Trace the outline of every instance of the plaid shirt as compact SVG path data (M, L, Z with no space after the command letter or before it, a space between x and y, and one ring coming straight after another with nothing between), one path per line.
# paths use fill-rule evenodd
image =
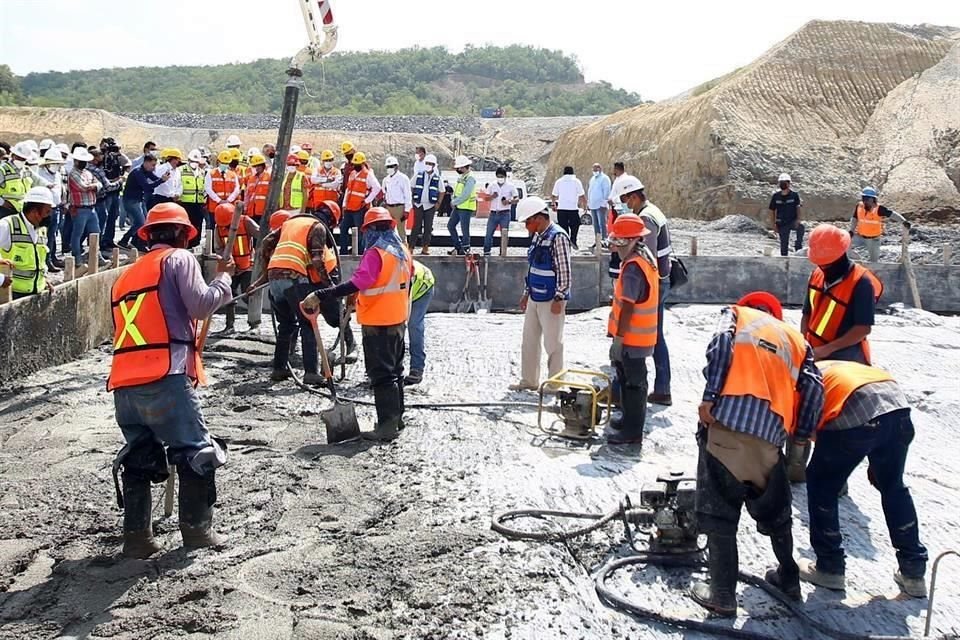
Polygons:
M707 348L707 365L703 372L706 379L703 401L715 403L711 413L721 423L730 429L758 437L780 447L787 437L782 418L771 410L769 402L753 396L721 396L732 359L736 322L735 316L729 307L722 311L719 328ZM796 389L799 395L795 437L806 439L814 433L821 417L824 403L824 391L822 377L814 362L812 349L808 345L805 357L801 366Z
M856 390L847 400L840 414L832 421L824 425L823 430L842 430L860 427L866 425L880 416L902 409L909 408L909 404L897 382L893 381L883 381L868 384Z
M82 170L75 168L71 172L68 179L69 187L69 198L71 206L75 208L89 208L95 206L97 199L98 190L100 187L99 183L93 175L85 169Z

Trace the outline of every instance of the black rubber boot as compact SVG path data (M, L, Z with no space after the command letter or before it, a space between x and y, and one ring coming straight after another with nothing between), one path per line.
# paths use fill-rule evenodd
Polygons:
M406 426L404 421L405 403L405 378L399 378L397 383L399 398L399 415L398 430L402 431Z
M227 305L225 313L226 315L226 321L225 332L233 332L235 323L236 313L236 303L232 303Z
M394 383L387 383L374 388L375 403L378 421L375 430L371 432L365 432L361 434L363 439L375 441L392 441L399 435L401 416L401 398L398 386Z
M710 534L708 538L708 562L710 579L709 583L697 583L690 591L691 598L703 607L721 617L735 617L737 610L736 587L738 576L738 549L735 535L726 535Z
M793 556L793 540L792 531L788 530L786 532L771 537L771 542L774 553L779 563L779 568L766 571L765 580L790 598L797 601L801 601L801 592L799 576L799 568Z
M151 488L149 480L124 472L123 477L124 523L124 542L122 552L124 556L132 558L145 559L163 549L154 538L152 528L152 516L151 511L152 503Z
M212 471L201 477L187 463L177 467L180 484L179 497L179 521L184 547L193 548L220 546L227 540L212 530L214 506L216 499L215 475Z
M642 444L647 404L646 395L641 387L624 387L622 391L620 400L621 404L622 417L611 420L611 428L618 432L608 437L608 444Z

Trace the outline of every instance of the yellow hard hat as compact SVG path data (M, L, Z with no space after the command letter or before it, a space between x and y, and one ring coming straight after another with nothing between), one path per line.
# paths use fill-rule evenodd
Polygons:
M366 158L364 152L356 152L354 156L352 161L354 165L361 165L366 162Z
M162 149L160 156L162 158L176 158L182 162L184 161L184 157L182 153L179 149L173 148Z
M218 154L217 159L219 163L224 164L229 164L233 158L233 155L231 151L225 149Z
M308 161L310 158L310 154L306 151L301 149L300 151L296 152L296 154L295 154L299 160L304 161Z
M355 148L352 142L348 141L344 141L341 145L341 152L344 154L354 150Z
M321 152L320 161L330 161L334 160L334 151L326 149Z
M228 150L231 156L230 160L233 161L233 160L242 161L243 159L243 154L239 148L231 148Z
M251 166L266 165L266 160L264 156L258 153L252 155L249 162Z

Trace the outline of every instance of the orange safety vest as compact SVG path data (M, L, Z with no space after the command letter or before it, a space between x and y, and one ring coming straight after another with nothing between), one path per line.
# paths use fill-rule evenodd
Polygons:
M218 168L211 171L211 189L218 195L221 200L225 201L235 190L237 183L237 175L229 169L225 175ZM214 213L218 204L212 198L208 198L207 206L209 212Z
M797 386L800 370L806 355L807 345L799 331L766 313L749 307L733 306L733 310L737 315L732 357L721 396L751 396L768 402L771 410L783 420L785 432L792 435L796 429Z
M338 189L331 189L326 187L322 184L315 184L311 183L311 186L308 206L312 209L318 209L326 200L339 201L340 193ZM333 166L329 171L321 167L315 171L316 175L326 178L335 178L340 175L340 170Z
M107 386L107 390L143 385L158 381L167 376L171 367L171 344L186 344L192 346L197 382L204 384L206 380L200 354L196 349L195 340L184 341L171 338L159 294L159 284L162 277L164 260L177 249L169 248L150 251L122 273L113 286L111 294L114 335L113 341L114 351ZM193 333L196 334L196 323L193 323Z
M879 211L879 205L875 206L871 211L867 211L862 202L857 205L856 213L857 223L856 233L864 238L875 238L883 235L883 223Z
M373 247L380 255L382 266L377 279L371 287L359 292L357 300L357 319L361 326L391 326L406 322L409 318L410 301L409 292L412 258L405 247L404 252L407 257L406 261L400 260L390 253L377 247Z
M887 372L881 369L855 362L832 360L826 360L818 363L818 367L823 374L824 392L824 407L822 417L818 427L818 431L841 414L850 396L859 389L871 383L894 381L893 377Z
M265 211L271 178L271 172L266 170L258 176L251 172L246 180L245 213L255 218L260 218Z
M252 268L253 260L253 249L250 236L247 230L247 226L244 219L245 215L241 217L232 251L232 255L235 263L237 272L240 273L248 271ZM229 237L230 226L226 226L216 225L217 233L220 240L221 246L225 244Z
M297 215L288 219L281 228L280 238L268 265L268 269L285 269L294 271L308 277L312 283L319 285L322 281L320 275L312 263L308 243L309 234L314 225L322 223L311 216L305 215ZM337 253L328 246L324 250L324 267L330 275L339 264Z
M630 322L627 334L623 336L623 345L634 347L655 347L657 340L657 322L659 279L657 267L641 255L634 255L623 264L620 277L615 280L614 287L614 294L608 324L608 333L613 336L617 336L621 314L624 302L634 302L624 298L622 279L623 269L629 264L634 263L639 266L649 286L649 295L644 302L636 303Z
M807 327L805 338L814 347L821 346L837 339L839 328L846 314L855 289L861 278L868 277L873 284L876 302L883 294L883 284L872 272L860 265L855 264L847 276L837 284L828 288L825 282L825 275L822 269L816 268L811 275L808 286L808 293L811 311ZM866 361L871 362L869 342L865 338L861 344Z
M352 212L360 211L363 207L369 191L367 184L368 169L364 167L362 170L352 172L346 186L345 195L345 210Z

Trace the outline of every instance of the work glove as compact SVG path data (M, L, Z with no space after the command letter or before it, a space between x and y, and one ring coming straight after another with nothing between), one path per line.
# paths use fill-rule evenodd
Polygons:
M611 362L622 362L623 350L623 337L615 337L609 351L609 358Z
M787 470L788 480L792 483L806 482L805 471L808 455L809 441L796 439L790 442L787 453Z

